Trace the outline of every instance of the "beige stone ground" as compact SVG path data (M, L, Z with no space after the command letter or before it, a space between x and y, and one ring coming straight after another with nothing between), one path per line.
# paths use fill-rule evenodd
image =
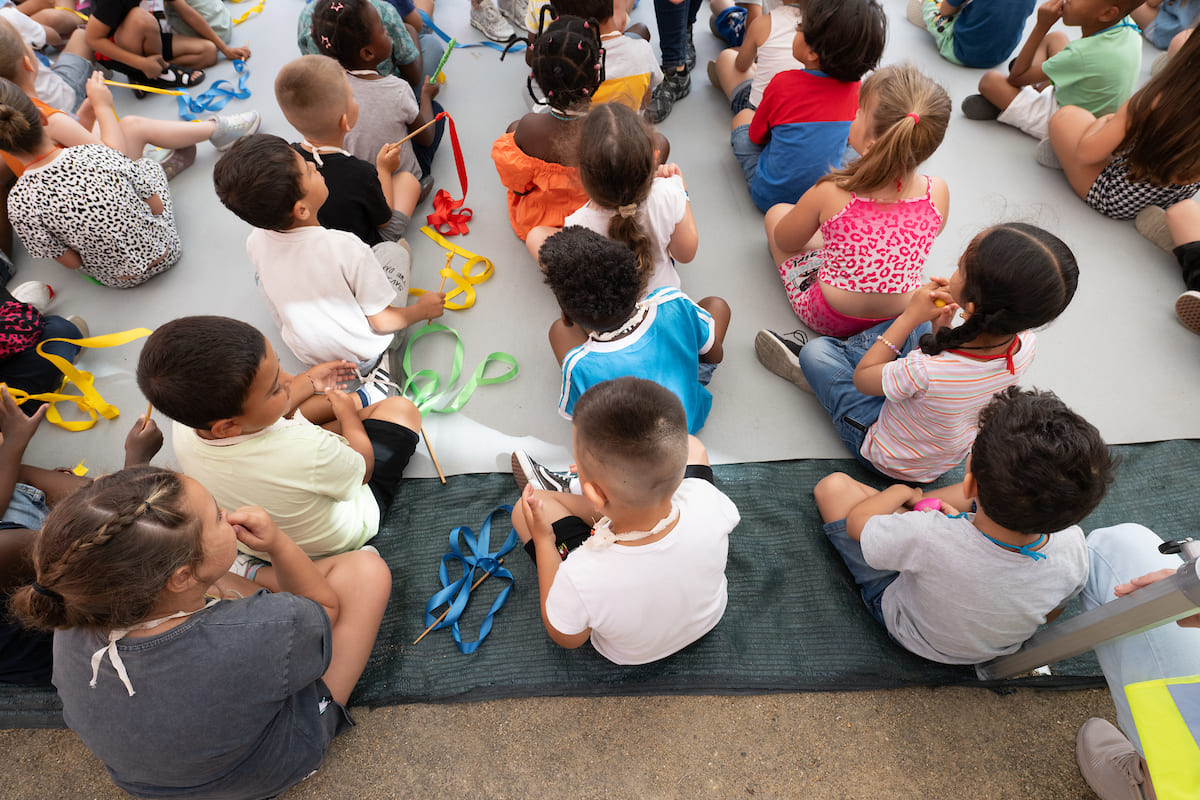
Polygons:
M1024 690L1002 696L986 690L953 688L786 695L576 699L544 698L447 705L417 705L355 711L359 726L336 741L320 773L286 795L286 800L341 798L783 798L969 798L973 800L1094 798L1076 769L1073 739L1080 724L1090 716L1113 717L1108 691L1043 692ZM15 800L58 798L124 799L97 762L70 731L0 731L0 798Z

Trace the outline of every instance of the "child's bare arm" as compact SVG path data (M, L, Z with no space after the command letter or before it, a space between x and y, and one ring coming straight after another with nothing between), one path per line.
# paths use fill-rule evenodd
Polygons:
M261 508L247 506L228 513L227 519L233 526L238 540L255 550L266 553L270 556L275 577L281 590L313 600L322 606L329 617L331 624L336 623L340 608L337 595L310 559L293 540L288 537Z
M27 417L8 392L7 387L0 385L0 430L3 434L0 438L0 497L11 498L17 482L24 452L50 407L46 404L41 404L33 415Z
M698 249L698 232L689 198L685 198L685 214L673 229L667 248L669 255L678 262L685 263L691 262L695 256ZM685 195L687 191L686 182L678 165L673 163L659 165L656 172L657 177L669 177L678 176L683 184Z
M376 158L377 175L383 194L389 208L395 208L395 195L392 175L399 167L400 163L401 145L394 143L386 143L381 148Z
M421 81L421 93L419 98L420 112L418 116L409 127L410 132L419 128L434 119L435 114L432 108L432 102L440 90L440 84L431 84L427 81ZM426 147L432 146L436 133L436 126L430 126L413 137L413 142Z
M734 68L740 72L745 72L754 65L758 50L766 40L771 30L771 20L769 16L764 14L752 22L745 34L742 44L735 59Z
M864 526L872 517L891 514L920 500L922 496L922 491L903 484L895 484L887 489L863 500L854 507L846 517L846 532L854 540L859 542Z
M68 269L77 270L82 267L82 260L80 254L76 251L72 249L68 249L63 253L55 258L56 261Z
M368 483L373 474L374 460L373 449L358 414L358 409L351 397L339 389L333 389L326 392L336 419L340 424L340 435L347 440L348 445L363 457L366 466L362 484Z
M94 110L100 138L103 144L112 149L122 153L126 152L127 146L125 138L113 108L113 99L110 91L104 81L103 73L95 70L87 81L86 92Z
M528 484L524 492L520 508L525 526L530 535L535 547L542 621L549 636L556 643L565 648L574 649L583 645L590 636L590 628L576 634L566 634L557 630L549 621L546 610L546 602L561 562L561 558L557 549L555 536L550 523L545 517L542 499L535 496L532 484Z
M1035 26L1014 61L1007 80L1009 84L1017 87L1041 83L1049 79L1039 65L1034 65L1035 54L1051 28L1061 17L1063 0L1047 0L1037 10Z
M834 203L838 198L834 196L839 192L832 182L824 182L812 187L802 195L790 211L780 219L772 234L773 244L778 251L785 253L795 253L802 252L819 229L821 212L827 203Z
M1106 162L1124 139L1128 126L1128 101L1113 114L1106 115L1098 119L1088 127L1080 139L1077 148L1077 153L1082 164L1097 164Z
M939 4L938 13L941 17L950 17L956 14L960 9L960 7L952 5L944 0Z
M213 43L221 53L231 60L236 59L249 59L251 55L250 48L246 45L235 47L225 43L215 32L204 18L184 0L167 0L178 15L199 37L206 39Z
M168 64L161 54L145 55L127 50L109 38L115 30L92 15L88 20L85 30L87 44L93 51L135 68L152 77L160 74L167 68Z
M417 302L410 306L389 306L380 312L367 318L372 328L379 333L390 333L401 330L417 323L442 316L444 312L445 294L440 292L426 292L418 298Z
M930 282L911 293L907 307L882 336L883 340L877 340L867 351L857 365L853 374L853 382L856 389L866 395L883 396L883 368L900 357L889 344L899 348L914 330L924 322L942 318L941 324L948 324L949 318L957 308L952 296L944 289L949 282L943 278L933 278ZM944 302L943 307L935 305L938 300Z

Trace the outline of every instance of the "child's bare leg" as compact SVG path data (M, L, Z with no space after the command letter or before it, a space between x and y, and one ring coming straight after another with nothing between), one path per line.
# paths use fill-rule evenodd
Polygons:
M772 206L764 215L764 225L768 246L772 256L773 262L777 265L781 264L793 254L784 251L776 244L775 231L780 221L794 208L794 204L781 203Z
M1157 17L1159 8L1156 6L1152 7L1148 4L1144 4L1129 12L1129 15L1138 26L1144 29L1148 25Z
M1183 46L1191 35L1195 29L1189 28L1174 36L1169 45L1167 51L1169 57L1174 57Z
M559 232L561 228L546 226L536 226L530 230L526 237L525 244L530 254L538 264L540 269L544 270L540 262L539 257L540 250L546 239Z
M715 61L716 71L721 89L727 98L731 97L733 91L742 81L754 78L755 68L753 64L749 70L743 71L737 69L735 63L738 53L737 48L726 48L719 53Z
M361 550L337 555L314 562L338 598L338 615L332 626L332 652L330 665L323 677L333 698L342 704L346 704L366 665L375 642L391 591L392 579L387 565L376 553Z
M1096 118L1085 109L1075 106L1064 106L1053 114L1048 125L1049 139L1072 188L1080 198L1085 198L1094 182L1107 163L1088 164L1082 163L1078 153L1079 143L1090 126L1096 122Z
M862 501L879 493L876 489L860 482L841 472L835 472L827 476L817 483L813 491L815 501L825 523L832 522L846 518L852 509Z
M701 441L695 435L689 435L688 439L689 445L689 449L687 461L687 465L709 465L710 463L707 451Z
M543 516L550 524L569 516L576 516L589 521L596 520L594 505L585 496L540 490L534 490L535 497L540 498L543 504ZM521 498L515 505L511 516L514 527L522 544L528 542L532 536L525 525L524 498Z
M560 365L568 352L587 341L587 334L577 325L569 323L561 317L553 323L549 332L549 340L556 359Z
M1176 246L1200 240L1200 204L1192 200L1184 200L1167 209L1165 213L1165 217L1169 231Z
M74 31L79 30L80 18L73 12L64 8L51 8L36 12L30 16L34 21L48 28L58 35L59 40L53 40L53 37L48 37L47 43L56 47L62 39L66 39L72 35Z
M45 494L47 505L51 507L91 483L90 479L79 476L73 473L47 469L21 464L18 474L18 481L38 488Z
M715 296L709 296L698 301L697 305L709 312L713 319L715 328L714 341L709 351L700 356L700 360L718 365L723 359L723 343L731 318L731 310L727 302L722 298Z
M1002 110L1007 108L1019 93L1020 88L1009 83L1007 76L995 70L990 70L982 76L978 86L980 94L994 105Z
M422 425L422 418L419 410L411 401L403 397L390 397L359 410L359 418L363 420L374 419L391 422L414 431L419 431Z
M113 34L113 42L127 51L146 56L162 56L161 32L158 21L152 14L139 6L131 9Z
M209 67L216 64L218 57L218 51L214 43L206 39L190 36L174 35L172 41L172 62L181 67L192 69Z
M401 212L411 217L419 200L421 188L418 179L406 170L392 175L393 193L393 209Z
M31 16L40 11L52 9L55 5L55 0L25 0L15 4L17 9L27 16Z
M217 123L212 120L189 122L178 120L168 120L154 119L137 116L126 116L121 119L119 124L126 141L125 155L134 160L141 158L147 144L166 149L181 149L205 141L215 132Z
M743 125L747 125L751 124L755 111L752 109L744 109L733 116L731 124L731 131L735 130Z

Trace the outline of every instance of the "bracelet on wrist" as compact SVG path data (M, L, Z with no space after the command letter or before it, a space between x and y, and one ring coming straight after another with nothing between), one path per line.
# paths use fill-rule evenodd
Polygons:
M901 351L890 341L881 335L877 335L876 340L883 343L883 344L894 353L896 357L901 357L902 355Z

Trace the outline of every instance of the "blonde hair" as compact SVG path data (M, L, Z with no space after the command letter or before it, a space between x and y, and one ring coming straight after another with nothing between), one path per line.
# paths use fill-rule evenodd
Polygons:
M325 55L304 55L286 64L277 75L274 88L277 101L288 122L305 137L318 137L335 133L340 119L348 107L350 91L344 69L337 61Z
M869 191L881 188L910 173L934 153L943 140L950 117L952 104L944 88L910 64L885 66L871 74L862 84L859 95L860 109L870 110L869 133L875 139L868 151L842 169L833 170L818 182L831 181L846 191Z
M27 54L25 43L15 28L7 19L0 17L0 77L15 81L20 63Z

